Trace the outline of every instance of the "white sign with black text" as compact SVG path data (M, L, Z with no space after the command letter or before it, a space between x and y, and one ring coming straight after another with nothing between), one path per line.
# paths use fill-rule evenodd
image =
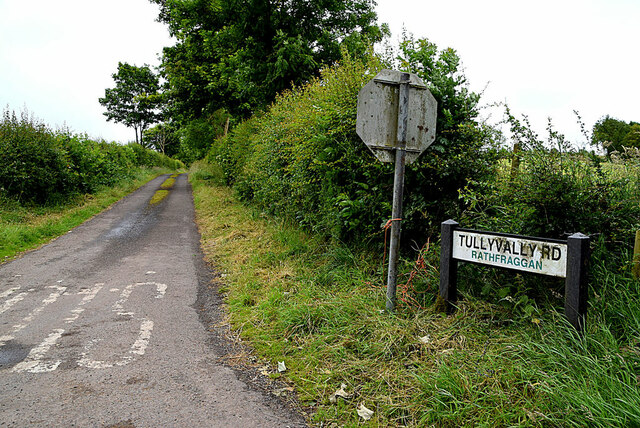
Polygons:
M453 235L453 242L452 255L454 259L505 268L559 277L566 277L567 265L567 244L550 241L535 240L521 237L513 237L501 235L495 235L459 230L454 230Z

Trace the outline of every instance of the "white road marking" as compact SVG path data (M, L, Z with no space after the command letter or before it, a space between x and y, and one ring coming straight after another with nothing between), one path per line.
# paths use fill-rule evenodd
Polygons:
M95 339L88 342L85 346L80 358L77 362L78 365L86 368L99 369L111 368L115 366L123 366L133 361L136 355L140 356L144 355L148 346L151 335L154 326L154 322L146 318L137 319L141 322L138 336L135 341L131 346L128 353L122 357L119 361L111 362L94 360L89 357L90 353L101 340ZM147 285L155 285L157 293L155 298L163 298L166 292L167 285L153 282L147 282L145 283L136 283L127 285L120 294L120 298L112 305L112 311L121 316L134 316L135 312L126 312L122 309L129 298L135 287Z
M127 353L119 361L111 362L91 360L88 356L89 352L101 341L97 339L90 340L85 346L77 365L95 369L126 365L137 357L145 354L154 326L154 322L146 318L139 318L140 326L138 336ZM40 344L32 349L24 360L13 367L12 372L23 372L40 373L51 372L57 369L61 363L61 360L49 361L44 361L45 356L64 334L65 329L55 329ZM18 324L14 325L10 333L0 337L0 347L8 341L14 339L14 334L25 328L33 321L35 317L49 305L57 301L61 295L67 295L66 287L50 286L55 291L42 301L41 305L33 310ZM125 312L123 308L135 287L147 285L155 286L156 292L155 299L163 298L168 287L164 284L152 282L130 284L123 289L118 299L112 306L111 310L119 315L128 315L133 316L135 312ZM76 307L70 311L70 316L64 319L67 325L74 323L85 310L83 306L92 301L103 287L105 283L98 283L89 289L84 289L76 294L84 296ZM23 299L27 293L23 292L6 301L0 309L0 313L4 312ZM17 288L5 291L2 297L7 297L21 288ZM116 288L109 291L117 291Z
M141 324L139 336L132 346L130 352L139 355L144 355L147 347L154 325L153 321L147 319L143 319Z
M54 329L52 333L39 345L31 350L26 359L13 367L13 372L20 372L27 371L33 373L41 373L55 371L62 361L44 362L42 360L51 347L55 344L65 331L64 329Z
M82 308L76 308L70 311L72 315L68 317L63 320L68 324L75 322L84 311L86 309Z
M22 287L17 286L19 287L14 287L4 291L5 292L0 293L0 299L3 299L9 296Z
M100 369L111 368L115 366L123 366L128 364L133 361L136 355L141 356L145 354L154 325L153 321L143 318L142 317L139 333L137 339L132 345L127 355L123 356L119 361L111 362L95 360L90 359L88 355L95 346L101 340L95 339L90 341L85 346L80 359L76 362L80 366L93 369Z
M166 293L167 287L167 285L165 284L156 283L158 294L155 296L157 300L158 299L163 298Z
M55 302L62 294L66 289L66 287L52 286L48 286L48 288L56 289L56 291L43 300L41 305L36 308L23 319L21 324L14 325L10 333L6 335L0 336L0 347L4 346L7 341L15 339L13 335L28 326L29 323L32 322L36 315L38 315L44 308L50 304Z
M104 283L97 283L90 289L86 289L82 290L77 294L84 296L80 303L79 302L78 307L70 311L71 312L71 316L64 319L64 321L68 324L75 322L85 309L80 307L85 305L93 299L102 288L104 285Z
M1 314L8 310L17 303L23 300L24 298L27 294L27 292L23 292L18 294L12 298L4 302L4 303L0 308L0 314Z
M25 359L14 366L12 371L17 372L22 372L27 371L33 373L40 373L55 371L61 363L61 361L46 362L42 360L53 345L54 346L65 331L64 329L54 329L52 333L40 344L32 349ZM77 295L84 295L77 308L71 311L73 316L65 319L67 323L73 323L85 309L80 307L91 301L97 294L103 286L103 283L97 283L90 289L80 291ZM66 287L53 286L47 288L54 288L58 290L51 294L48 298L44 300L42 305L36 309L23 320L28 322L32 321L34 316L41 311L48 305L56 301L65 291ZM15 325L17 332L29 324ZM2 339L8 338L12 336L3 336Z

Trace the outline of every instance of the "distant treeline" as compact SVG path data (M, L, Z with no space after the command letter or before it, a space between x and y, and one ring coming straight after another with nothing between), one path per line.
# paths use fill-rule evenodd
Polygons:
M54 131L25 111L19 115L6 108L0 120L0 197L10 197L23 202L31 202L41 204L57 202L74 194L92 193L100 186L110 186L131 175L135 167L164 167L175 169L183 166L181 162L136 144L123 145L91 140L87 135L76 135L66 131Z

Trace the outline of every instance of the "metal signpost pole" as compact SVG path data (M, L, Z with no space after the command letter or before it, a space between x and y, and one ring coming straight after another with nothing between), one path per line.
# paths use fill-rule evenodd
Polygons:
M395 149L395 160L394 183L391 231L386 302L386 310L392 313L395 309L396 299L397 273L397 267L399 248L401 229L402 205L405 169L406 147L408 115L409 99L409 91L410 73L403 73L401 77L399 92L397 145Z
M396 304L397 268L401 226L403 192L405 169L405 164L409 164L416 160L425 149L435 141L437 102L420 77L414 74L391 70L381 70L378 74L360 89L358 96L356 131L380 162L395 162L393 203L391 223L391 235L386 296L386 312L394 312Z

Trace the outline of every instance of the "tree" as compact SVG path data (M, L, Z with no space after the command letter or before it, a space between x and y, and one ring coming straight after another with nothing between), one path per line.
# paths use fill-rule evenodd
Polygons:
M475 183L488 182L495 169L495 155L496 131L478 120L480 94L471 91L457 52L451 48L439 49L436 44L426 39L414 40L412 36L405 35L396 58L389 66L419 75L437 101L436 139L427 152L407 167L404 185L415 193L405 204L403 218L408 220L403 229L409 232L413 223L415 236L436 231L440 221L458 215L465 208L464 201L460 196L460 190L474 188ZM426 218L437 219L435 225L427 225Z
M625 147L640 147L640 143L638 135L640 128L640 124L633 122L628 123L611 117L607 115L598 120L594 125L592 135L592 145L604 147L608 156L614 151L623 152Z
M377 24L373 0L313 0L299 1L251 0L149 0L161 6L159 21L166 23L172 36L178 40L175 46L164 48L162 70L167 83L173 117L176 121L183 122L204 117L222 107L235 116L247 116L271 103L276 94L289 87L303 83L319 73L319 69L340 59L340 51L343 47L351 51L352 56L363 54L371 43L381 40L384 32Z
M623 139L622 143L623 147L632 148L640 148L640 124L632 122L630 125L629 131Z
M144 131L143 135L146 143L157 151L169 156L173 156L179 151L179 139L177 135L176 130L170 123L160 123Z
M136 143L143 145L143 132L152 124L161 120L161 115L159 111L159 107L162 101L158 76L146 65L139 67L125 63L119 62L118 67L118 72L112 75L117 86L105 90L105 97L99 99L100 104L108 110L104 113L108 120L124 124L135 129Z

